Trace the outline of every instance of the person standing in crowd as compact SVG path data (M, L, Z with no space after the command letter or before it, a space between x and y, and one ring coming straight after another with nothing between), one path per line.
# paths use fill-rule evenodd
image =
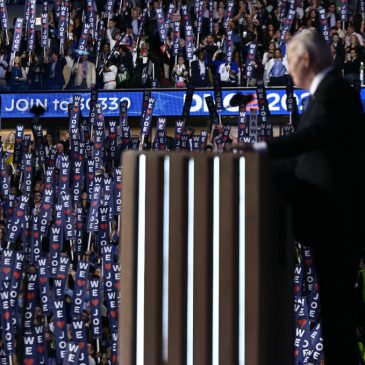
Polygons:
M238 65L233 61L227 63L226 56L223 52L218 51L213 57L213 67L214 71L220 75L221 85L224 86L237 86L239 77L239 70Z
M26 83L27 77L26 72L24 68L21 63L21 59L20 56L16 56L13 61L13 62L14 63L9 66L10 78L10 89L13 90L21 90L26 88Z
M64 82L63 69L66 63L63 57L61 60L58 51L52 51L50 58L46 57L45 60L45 70L44 72L45 76L45 80L47 89L54 90L59 90L63 88Z
M198 53L198 59L192 62L191 66L192 68L192 81L195 85L197 87L209 87L210 85L209 74L209 70L206 64L206 55L204 50L199 50Z
M274 58L270 59L266 64L265 69L265 78L269 85L270 86L286 86L287 64L286 59L287 58L283 59L280 48L276 48L274 51Z
M354 24L350 23L349 24L347 28L345 39L345 46L347 47L351 45L351 37L354 36L356 37L358 41L360 46L362 46L364 45L364 41L362 35L355 31L355 27Z
M182 88L186 87L187 82L189 73L185 64L185 60L183 56L179 56L178 58L178 62L174 67L172 71L172 77L174 86L178 88Z
M65 80L64 89L69 89L73 87L74 85L74 76L72 73L72 71L75 65L75 61L73 57L73 51L71 47L68 47L66 51L65 61L66 63L63 70L64 80Z
M116 88L116 78L118 69L113 58L112 57L104 67L103 72L104 70L103 75L104 89L107 90L112 90Z
M96 83L96 77L95 64L88 60L88 55L84 54L81 58L81 61L73 66L72 72L75 73L74 84L75 88L88 89L93 87Z
M321 318L326 365L359 365L359 357L356 338L356 319L355 283L364 239L365 215L364 211L365 197L364 189L365 181L365 154L362 141L365 131L365 118L362 104L358 93L333 70L333 64L329 46L320 34L312 30L305 30L293 37L288 48L289 72L292 76L296 86L309 90L309 102L303 114L297 132L291 135L275 138L266 142L254 145L254 149L267 151L274 161L274 176L278 193L283 203L290 207L292 214L292 224L295 241L312 248L320 288ZM344 138L343 134L344 126L352 131L352 139ZM339 261L339 269L334 271L333 264Z
M352 85L358 88L359 88L361 84L360 79L360 69L361 61L359 57L358 58L358 53L356 48L352 48L346 56L346 58L344 64L344 78Z
M328 5L327 10L327 19L328 25L330 29L336 26L337 20L339 20L339 16L336 10L336 3L332 2L331 1Z
M7 85L6 80L6 75L8 67L8 62L6 61L5 54L3 50L1 50L0 55L0 90L2 90L6 89Z
M42 90L44 87L42 67L41 62L38 55L34 54L32 58L32 61L29 68L28 74L28 78L29 88L32 90Z

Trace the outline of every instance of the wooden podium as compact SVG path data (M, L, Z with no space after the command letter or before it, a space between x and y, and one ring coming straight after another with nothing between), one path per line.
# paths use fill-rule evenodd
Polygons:
M266 155L252 154L171 153L127 151L123 155L122 220L121 229L121 301L119 323L119 356L121 365L219 365L293 365L294 328L292 288L293 264L293 245L283 223L278 224L280 213L271 185L270 164Z

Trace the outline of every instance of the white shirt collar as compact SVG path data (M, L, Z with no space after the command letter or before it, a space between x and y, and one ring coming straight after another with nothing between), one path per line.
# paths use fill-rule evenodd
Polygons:
M327 67L329 68L326 68L317 74L312 81L309 90L310 95L314 95L320 84L325 77L332 69L332 67Z

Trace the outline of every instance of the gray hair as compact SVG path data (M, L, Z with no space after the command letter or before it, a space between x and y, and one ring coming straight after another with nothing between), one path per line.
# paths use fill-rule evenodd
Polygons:
M308 52L309 56L310 65L315 72L319 72L333 65L333 61L331 53L329 46L322 35L318 32L312 29L306 29L296 34L295 34L288 44L288 48L295 52L297 56L302 56L306 52Z

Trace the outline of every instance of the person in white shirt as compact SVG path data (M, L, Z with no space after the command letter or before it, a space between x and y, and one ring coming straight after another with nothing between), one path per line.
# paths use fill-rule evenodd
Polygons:
M116 66L114 63L113 59L110 59L106 65L104 66L103 75L104 89L108 90L112 90L116 88L116 81L117 71L118 71Z

